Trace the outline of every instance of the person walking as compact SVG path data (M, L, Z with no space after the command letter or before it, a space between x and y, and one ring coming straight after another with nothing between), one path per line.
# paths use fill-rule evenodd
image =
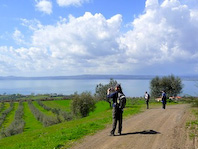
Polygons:
M149 101L150 97L149 93L146 92L148 91L146 91L144 96L147 107L148 110L149 108Z
M120 107L120 103L119 99L121 95L126 99L124 93L123 95L122 89L120 84L117 84L115 87L115 89L112 93L112 89L110 87L107 91L107 98L112 98L113 102L112 116L113 120L112 129L110 133L110 136L114 136L115 134L115 133L117 122L118 120L118 134L121 135L122 129L122 117L124 105L121 106ZM124 104L127 102L125 100L125 103Z
M166 95L165 91L162 91L162 97L161 95L162 103L162 108L165 109L166 107Z

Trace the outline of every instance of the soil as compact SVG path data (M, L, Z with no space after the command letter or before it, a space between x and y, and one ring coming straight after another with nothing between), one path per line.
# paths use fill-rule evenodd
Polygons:
M167 109L163 109L160 107L152 107L144 112L126 119L123 122L123 128L122 135L108 136L111 129L111 126L110 126L94 135L88 136L81 140L77 143L73 145L72 149L197 149L193 143L193 141L188 137L189 135L186 130L186 122L189 116L189 105L181 104L183 105L171 105L173 106L167 105Z

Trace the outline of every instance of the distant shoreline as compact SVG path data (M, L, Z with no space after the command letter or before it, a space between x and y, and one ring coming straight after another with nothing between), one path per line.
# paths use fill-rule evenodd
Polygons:
M164 76L158 75L76 75L74 76L50 76L36 77L32 77L14 76L0 76L0 80L69 80L75 79L73 80L83 80L100 79L113 79L130 80L150 80L157 76L162 77ZM193 81L191 80L198 81L198 75L186 75L184 76L176 76L179 77L183 80L188 80Z

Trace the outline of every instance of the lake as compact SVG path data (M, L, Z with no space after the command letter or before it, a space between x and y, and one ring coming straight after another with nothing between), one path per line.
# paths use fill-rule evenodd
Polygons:
M90 91L93 95L95 92L95 88L98 83L107 84L109 83L109 79L66 79L62 79L60 80L0 80L0 94L18 94L16 93L27 95L34 93L35 94L43 94L47 93L48 94L55 93L59 94L68 95L72 94L75 92L81 93L85 91ZM118 83L121 83L124 92L126 96L131 97L139 97L144 95L145 91L149 92L150 80L140 79L135 80L133 79L125 79L127 80L121 79L116 79ZM182 82L184 86L183 91L181 95L185 95L198 96L198 87L195 86L196 82L192 80L183 80Z

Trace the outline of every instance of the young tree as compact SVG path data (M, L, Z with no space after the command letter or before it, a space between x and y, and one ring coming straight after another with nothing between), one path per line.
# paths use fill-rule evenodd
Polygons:
M74 95L72 100L71 109L74 115L82 117L84 117L88 116L89 112L93 111L95 108L95 102L90 92L84 92L79 95L76 93Z
M107 97L107 89L111 87L114 87L117 83L117 81L111 78L109 83L105 85L101 84L101 83L96 86L95 92L95 96L97 100L103 100L107 101L110 105L111 108L111 102Z
M166 76L159 78L161 77L157 76L151 80L150 85L151 95L154 97L159 97L161 95L161 91L164 90L166 92L167 96L168 97L172 96L176 96L180 93L182 92L182 87L183 87L181 79L178 77L173 76L175 75L169 75L171 76Z

